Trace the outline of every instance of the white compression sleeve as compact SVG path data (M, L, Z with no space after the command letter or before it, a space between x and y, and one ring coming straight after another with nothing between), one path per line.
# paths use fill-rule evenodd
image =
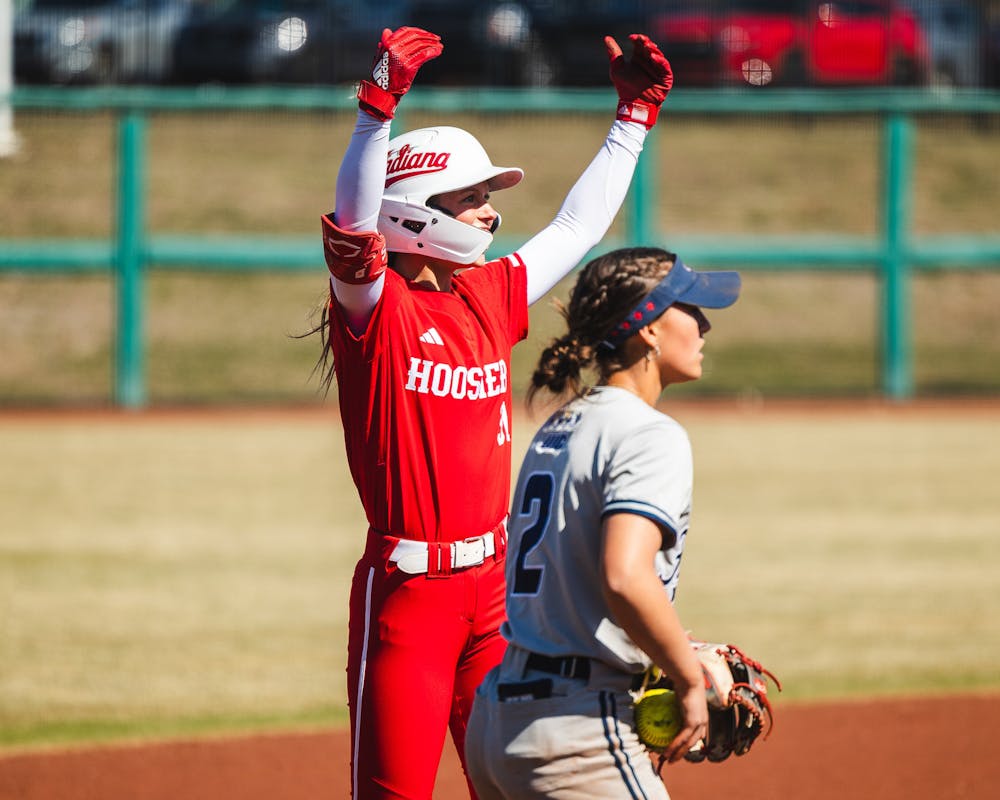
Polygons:
M359 110L355 128L337 177L335 215L336 224L345 230L352 231L376 230L383 191L390 135L390 123L380 121ZM354 285L343 282L331 276L331 284L334 294L344 311L351 329L356 333L364 330L379 299L384 285L384 275L369 284Z
M377 120L363 111L359 111L354 131L340 166L337 179L335 208L336 224L346 231L375 230L384 188L390 131L390 123Z
M558 213L550 224L517 250L527 269L527 291L529 304L536 302L576 265L605 235L624 200L647 134L645 126L634 122L614 121L601 149L570 191Z

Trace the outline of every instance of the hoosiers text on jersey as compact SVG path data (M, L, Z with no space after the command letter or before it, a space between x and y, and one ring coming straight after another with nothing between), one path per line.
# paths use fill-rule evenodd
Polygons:
M506 363L503 359L481 366L465 367L411 357L405 389L422 394L430 393L439 397L451 396L455 399L477 400L506 394L508 377Z

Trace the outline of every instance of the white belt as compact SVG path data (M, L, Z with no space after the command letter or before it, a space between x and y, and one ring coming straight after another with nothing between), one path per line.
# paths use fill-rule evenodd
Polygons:
M494 532L490 531L484 534L448 544L448 552L450 553L451 569L456 569L480 565L489 557L493 556L496 551ZM405 539L400 539L389 557L389 561L396 564L397 568L408 574L422 574L428 572L428 543L424 541ZM435 551L443 555L445 551L443 547ZM438 565L438 572L443 565Z

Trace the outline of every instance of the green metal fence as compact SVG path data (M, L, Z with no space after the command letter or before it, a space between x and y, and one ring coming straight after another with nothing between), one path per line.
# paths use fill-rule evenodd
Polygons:
M1000 92L846 91L778 91L757 93L676 91L670 98L670 115L870 115L881 120L880 185L881 228L875 237L841 235L803 236L672 238L672 243L692 261L767 270L829 269L873 271L881 280L881 389L888 398L903 401L913 395L910 299L910 279L915 269L1000 269L1000 235L914 236L911 229L914 119L923 115L1000 114ZM269 88L216 90L35 88L16 90L8 99L15 109L93 112L111 109L117 119L116 222L111 240L0 240L0 271L67 272L113 271L116 279L115 403L129 409L145 405L144 276L148 269L196 265L206 269L315 270L322 262L319 237L278 237L158 236L149 234L146 223L146 122L151 113L168 111L271 110L275 111L349 110L355 102L344 90ZM407 111L507 113L605 113L610 103L607 91L414 90L407 100ZM651 214L657 190L654 148L646 148L627 203L625 240L633 244L657 244L659 237ZM602 248L622 244L608 239Z

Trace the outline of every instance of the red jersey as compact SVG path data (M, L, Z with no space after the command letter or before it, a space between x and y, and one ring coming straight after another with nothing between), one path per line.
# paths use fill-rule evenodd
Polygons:
M511 465L510 417L511 413L510 356L513 345L527 336L528 320L525 268L512 256L463 271L453 277L451 293L428 290L387 269L383 292L363 335L352 334L334 300L330 329L348 462L368 520L373 530L403 538L432 541L457 541L489 531L508 513Z

